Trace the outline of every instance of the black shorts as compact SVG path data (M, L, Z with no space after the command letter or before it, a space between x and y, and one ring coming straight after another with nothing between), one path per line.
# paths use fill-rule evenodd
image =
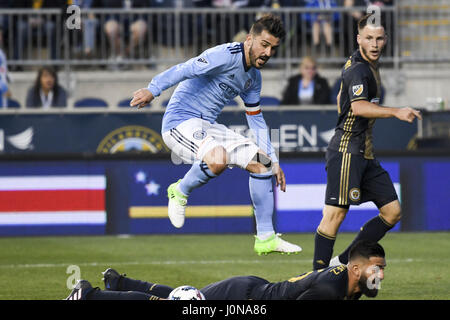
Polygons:
M358 205L365 202L372 201L379 208L393 201L398 199L394 186L388 173L384 170L376 159L365 159L362 155L338 152L333 150L327 150L326 156L327 183L325 204L342 207L349 207L349 205Z
M260 277L252 276L238 276L230 278L210 284L200 290L205 296L206 300L247 300L252 299L252 292L254 288L268 283L270 282Z

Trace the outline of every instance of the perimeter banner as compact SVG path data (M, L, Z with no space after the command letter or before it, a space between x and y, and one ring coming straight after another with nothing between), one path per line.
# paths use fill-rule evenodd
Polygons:
M78 114L35 114L1 115L0 120L0 153L37 153L41 154L50 153L111 153L137 150L155 153L165 153L170 152L161 137L161 124L163 113L146 113L137 111L132 113L100 113ZM264 116L270 130L270 137L274 145L280 152L295 151L321 151L325 150L334 132L337 116L336 111L265 111ZM403 122L393 119L383 119L377 121L374 128L374 144L375 150L405 150L408 144L417 132L417 125ZM252 137L246 121L245 114L241 109L234 111L227 111L222 113L216 121L247 137Z

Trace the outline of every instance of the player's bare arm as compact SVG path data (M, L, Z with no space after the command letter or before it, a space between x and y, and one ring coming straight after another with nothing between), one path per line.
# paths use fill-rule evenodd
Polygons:
M130 103L131 108L132 107L136 106L139 110L140 109L144 107L150 103L154 98L153 94L146 88L141 88L133 93L133 98Z
M365 100L354 101L351 105L352 111L355 116L359 116L367 118L386 118L395 117L400 120L412 123L415 118L422 119L420 111L408 107L400 108L383 107Z

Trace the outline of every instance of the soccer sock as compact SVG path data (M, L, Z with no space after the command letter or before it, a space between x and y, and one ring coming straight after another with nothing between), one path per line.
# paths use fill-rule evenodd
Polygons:
M87 294L86 299L89 300L156 300L156 297L142 292L132 291L107 291L96 288Z
M272 171L267 171L269 172L258 174L250 173L249 182L249 188L255 216L257 236L267 237L267 234L274 233L273 223L272 219L274 208L274 201L272 177Z
M136 291L153 295L159 297L163 298L167 298L173 289L169 286L152 283L147 282L139 280L132 279L127 277L122 277L120 284L120 291Z
M213 173L212 173L205 162L195 161L191 168L185 175L181 180L179 186L178 184L179 189L184 195L189 196L192 191L193 190L207 183L208 181L217 176Z
M336 237L332 237L324 234L317 229L315 237L315 245L313 265L313 269L315 270L324 268L328 266L332 256L333 250L334 245Z
M373 218L365 223L365 224L360 230L353 242L348 246L346 250L339 255L339 259L341 263L346 264L348 263L348 255L351 248L355 243L361 240L368 240L378 242L388 231L394 227L394 226L385 221L379 214L378 216Z

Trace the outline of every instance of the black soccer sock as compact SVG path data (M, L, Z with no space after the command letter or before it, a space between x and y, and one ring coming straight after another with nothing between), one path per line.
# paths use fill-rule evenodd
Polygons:
M163 298L167 298L173 289L169 286L152 283L139 280L132 279L127 277L122 277L120 284L120 291L136 291L153 295Z
M333 250L334 245L336 237L332 237L320 232L318 228L315 237L315 245L313 265L313 269L315 270L324 268L328 266L332 256Z
M348 255L351 248L355 243L361 240L368 240L378 242L388 231L394 227L394 226L385 221L379 214L378 216L373 218L365 223L365 224L360 230L353 242L348 246L346 250L339 255L339 261L344 264L348 264Z
M95 288L88 293L86 297L87 300L158 300L158 297L146 293L134 291L108 291L102 290Z

